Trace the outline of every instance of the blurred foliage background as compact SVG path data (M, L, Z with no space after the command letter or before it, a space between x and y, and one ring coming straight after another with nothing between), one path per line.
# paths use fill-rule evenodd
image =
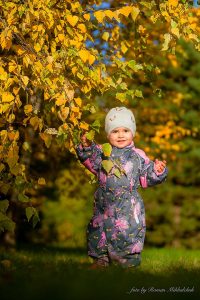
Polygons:
M166 159L170 171L167 180L164 184L139 191L144 199L146 209L147 231L145 245L161 247L167 246L172 247L182 247L196 249L200 248L200 200L199 188L200 184L200 174L199 165L200 161L199 120L200 116L199 105L200 84L199 80L200 70L200 55L191 44L181 41L178 48L177 57L167 54L162 57L157 57L160 62L160 73L157 78L157 83L160 87L160 93L154 95L149 92L148 84L143 84L144 99L128 104L135 114L137 126L137 132L134 142L137 147L145 150L151 159ZM60 244L70 247L86 247L85 237L86 227L92 215L93 203L93 195L96 188L96 184L88 171L81 166L74 155L68 152L55 143L48 149L48 159L44 149L35 141L31 155L31 161L30 170L33 176L39 175L46 178L47 185L37 190L30 190L30 196L34 205L39 211L40 221L34 230L27 220L22 206L15 209L15 217L17 221L16 236L13 240L10 234L4 232L4 242L10 243L14 242L26 242L56 245ZM99 118L101 125L100 133L96 135L96 142L101 143L106 142L106 136L104 132L104 118L108 108L116 106L116 100L109 94L104 96L96 95L94 102L98 109L95 113L85 115L85 121L92 123ZM160 149L155 142L155 137L160 140ZM185 130L184 134L179 131L179 126ZM171 127L176 130L169 131ZM166 138L168 142L165 147Z
M81 130L79 126L80 113L83 127L100 120L100 131L94 136L97 143L107 142L104 130L104 118L109 109L116 106L126 106L132 110L136 118L137 132L134 141L136 147L143 149L151 159L166 159L170 174L164 184L140 191L145 202L147 231L145 245L159 247L181 247L196 249L200 248L200 171L199 167L200 159L200 103L200 53L195 49L194 44L180 39L176 46L174 40L179 34L179 28L188 29L186 36L193 32L191 28L198 28L198 19L190 14L190 28L184 25L186 21L183 17L178 24L171 22L171 41L165 33L167 25L159 20L173 16L178 19L178 2L185 3L185 1L166 1L160 5L171 4L171 10L164 9L161 18L151 13L148 2L138 1L144 10L139 17L133 14L133 19L126 19L126 13L122 14L123 21L120 26L116 25L116 20L112 21L115 27L103 28L101 11L99 21L89 27L81 25L79 37L84 35L84 40L71 45L67 57L62 58L62 46L68 47L77 31L73 22L74 15L66 32L64 21L61 33L54 33L58 40L52 51L47 46L46 54L50 58L59 61L58 68L61 75L61 90L67 75L74 88L67 81L68 100L64 99L67 105L63 109L67 116L58 118L57 113L62 106L62 98L57 98L57 104L42 98L46 91L43 87L48 88L50 84L46 79L39 76L40 70L45 70L42 64L35 74L31 71L31 67L38 67L37 55L33 65L29 62L29 73L23 65L23 72L16 75L24 80L24 90L20 90L20 98L25 106L26 121L21 125L24 115L24 109L14 112L21 122L15 123L10 119L11 108L7 117L13 128L6 128L2 137L8 132L8 143L12 144L19 126L18 139L19 145L8 163L12 172L0 182L1 200L10 199L7 214L16 224L14 233L6 231L0 234L1 243L14 246L18 243L32 243L54 245L62 245L68 247L86 247L86 227L92 215L93 205L93 195L97 185L94 179L77 160L74 151L70 151L77 142ZM86 63L82 50L89 31L93 32L94 26L100 31L98 44L92 45L91 54L92 64ZM30 97L34 103L36 94L42 112L36 123L34 119L41 110L29 111L26 104L26 95L28 82L33 93ZM4 37L4 48L0 53L2 61L5 57L5 52L12 57L14 50L20 50L16 43L16 35L11 49L11 41ZM42 132L40 139L36 130L42 130L43 118L49 128L54 127L59 129L61 133L58 137ZM29 204L35 210L28 223L26 209ZM1 75L6 84L8 74L13 72L13 66L6 62L9 72ZM49 78L53 80L59 71L50 65ZM116 60L112 66L107 59L112 48L112 57L117 51ZM26 166L26 172L31 180L26 182L21 174L25 169L20 170L19 166ZM102 63L101 68L93 67L95 72L91 72L95 57ZM69 2L67 7L74 12L81 8ZM110 46L102 50L102 45L109 37L110 33ZM119 4L115 1L108 1L114 10ZM46 186L42 180L39 185L35 184L39 178L45 178ZM14 182L14 188L9 193L9 182ZM42 53L40 45L35 48L38 55ZM83 2L83 8L96 1ZM18 171L13 166L19 158ZM196 32L191 39L198 42ZM6 173L8 168L6 164L1 168ZM49 26L50 35L54 43L53 34ZM27 123L33 113L32 124ZM17 200L17 192L21 192L21 198ZM84 102L79 98L74 98L74 94L83 98ZM66 121L69 111L71 120ZM4 214L7 208L0 207ZM167 51L162 52L163 43ZM77 55L78 48L82 62ZM5 124L2 116L2 130ZM123 63L125 57L129 65ZM38 29L35 29L39 40ZM36 225L33 230L32 225Z

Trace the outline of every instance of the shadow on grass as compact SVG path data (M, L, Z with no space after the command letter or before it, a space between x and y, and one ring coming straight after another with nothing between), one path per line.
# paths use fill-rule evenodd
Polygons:
M118 266L113 266L100 270L93 270L89 269L90 263L86 258L80 263L82 257L86 256L85 249L76 249L34 246L30 247L20 246L16 252L2 256L0 257L9 260L13 263L10 267L2 266L0 283L1 299L31 299L63 300L74 299L161 299L196 299L200 296L199 291L199 277L200 273L198 269L188 270L187 268L174 266L165 272L152 270L145 271L140 267L128 269L124 269ZM72 254L77 257L77 261L64 259Z
M40 253L46 251L50 254L54 255L55 254L75 255L87 255L87 251L86 248L78 247L68 247L58 246L54 246L43 244L19 244L16 246L16 250L23 251L23 250L30 251L37 253Z

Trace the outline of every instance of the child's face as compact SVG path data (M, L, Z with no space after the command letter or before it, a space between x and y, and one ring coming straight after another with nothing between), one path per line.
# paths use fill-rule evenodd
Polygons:
M108 135L108 139L110 143L110 144L118 148L123 148L131 144L131 143L133 139L133 135L129 128L122 127L118 127L111 131L112 132Z

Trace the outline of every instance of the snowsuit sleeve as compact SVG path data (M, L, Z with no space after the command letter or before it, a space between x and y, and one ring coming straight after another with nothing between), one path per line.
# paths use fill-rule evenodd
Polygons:
M90 146L88 147L83 147L82 144L77 145L76 148L76 152L79 159L82 164L91 172L96 175L97 175L100 169L102 160L102 153L101 146L92 142Z
M146 156L145 152L137 148L140 160L140 177L139 179L141 187L145 188L159 184L166 180L168 173L168 169L166 166L162 172L157 172L155 168L155 163Z

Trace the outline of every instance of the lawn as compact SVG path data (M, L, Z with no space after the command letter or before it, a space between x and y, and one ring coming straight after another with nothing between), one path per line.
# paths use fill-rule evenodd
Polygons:
M8 299L25 299L27 300L52 299L124 299L195 299L200 297L200 250L168 249L158 249L146 248L143 252L141 266L127 270L116 266L112 266L103 270L90 270L89 268L91 261L86 254L85 249L71 249L59 247L55 248L44 246L35 246L29 247L21 246L16 249L8 250L0 248L0 286L1 300Z

